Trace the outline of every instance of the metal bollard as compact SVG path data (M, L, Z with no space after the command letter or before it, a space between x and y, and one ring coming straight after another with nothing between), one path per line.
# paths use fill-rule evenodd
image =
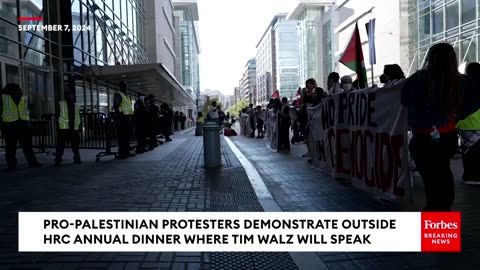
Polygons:
M220 134L220 128L218 124L213 122L207 122L203 127L203 134L204 156L204 161L206 169L216 169L221 167L221 157Z

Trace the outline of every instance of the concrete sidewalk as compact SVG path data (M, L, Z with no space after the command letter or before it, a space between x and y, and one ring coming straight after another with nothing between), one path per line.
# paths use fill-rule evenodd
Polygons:
M290 153L275 153L266 148L266 141L238 136L231 139L257 169L276 202L283 211L324 211L328 212L341 211L397 211L401 210L398 205L377 201L365 192L355 188L350 184L332 179L331 177L311 167L301 155L307 152L305 144L293 145ZM479 202L480 188L464 185L460 183L461 170L458 166L461 160L455 159L453 163L456 179L456 198L454 209L462 212L462 254L436 254L418 253L414 254L400 253L317 253L318 257L327 265L328 269L480 269L480 261L477 257L480 252L480 232L479 228L480 216ZM423 189L420 178L416 178L416 203L410 210L415 209L419 211L423 205ZM422 200L418 199L418 194L422 195Z
M114 270L145 269L182 269L298 269L288 253L84 253L17 253L17 212L22 211L211 211L263 211L244 169L222 138L223 169L215 173L207 173L203 167L203 148L202 137L195 137L192 132L185 135L175 135L172 142L161 146L152 151L127 160L106 159L95 163L95 151L83 151L84 165L66 165L59 168L53 167L53 156L39 155L39 160L46 164L42 169L20 169L13 173L4 171L0 172L0 212L2 219L0 226L0 269L109 269Z

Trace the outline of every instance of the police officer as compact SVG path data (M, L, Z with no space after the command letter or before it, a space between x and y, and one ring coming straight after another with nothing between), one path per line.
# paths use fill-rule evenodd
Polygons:
M23 96L23 92L18 84L9 83L3 89L0 96L0 124L3 136L5 140L5 148L7 164L9 170L15 170L17 164L16 153L18 140L20 140L26 160L28 161L30 168L36 168L41 167L41 164L37 161L32 148L32 136L29 122L30 120L27 97Z
M119 82L120 92L114 94L114 102L113 106L117 116L117 135L119 154L116 159L124 159L135 156L134 154L130 153L129 140L131 128L131 118L134 113L132 106L131 100L127 97L127 85L125 81Z
M58 113L58 121L59 125L57 147L56 151L55 166L60 166L64 152L65 144L66 140L70 140L72 149L74 156L74 164L81 164L81 160L79 150L80 141L80 137L79 130L81 122L80 115L80 107L75 101L73 93L69 91L65 91L64 96L65 100L59 102Z

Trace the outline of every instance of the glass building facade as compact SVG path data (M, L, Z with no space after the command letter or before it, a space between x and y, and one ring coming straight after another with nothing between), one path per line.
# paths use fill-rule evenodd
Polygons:
M318 32L316 27L318 18L322 15L323 7L308 7L296 18L297 22L298 45L299 67L299 80L298 85L304 85L305 81L310 78L316 78L319 72L318 63L318 59L321 59L321 47L318 43L319 41Z
M85 112L109 112L112 105L113 95L117 87L106 82L98 80L91 76L89 67L94 66L143 64L149 62L144 44L145 36L145 10L143 0L74 0L68 1L46 0L6 0L0 2L0 81L2 86L11 81L20 84L33 104L32 114L39 115L55 113L55 103L62 98L64 90L75 91L77 101ZM18 26L27 24L44 25L68 25L71 31L56 32L40 31L18 31ZM21 21L18 17L42 17L37 21Z
M257 96L256 75L256 59L254 58L249 60L245 66L245 70L243 75L242 90L243 96L245 96L248 102L253 104L257 104Z
M324 23L322 27L323 47L323 79L328 78L328 75L334 70L333 59L333 54L332 33L332 25L331 20L329 20ZM319 81L319 85L323 84Z
M298 49L296 23L295 21L288 20L281 18L275 27L275 55L276 85L281 97L287 97L290 101L295 98L298 87L298 82L299 78L298 73L299 62L298 57Z
M174 5L175 9L174 14L179 20L180 44L180 64L181 82L183 86L189 93L192 97L193 100L197 100L200 96L200 85L199 62L199 55L200 51L199 40L199 36L197 22L198 20L197 15L192 14L192 8L187 5L176 4L174 0ZM197 105L192 103L193 104L187 104L186 112L188 117L195 117L197 110Z
M479 44L480 18L480 0L409 0L409 60L411 64L409 71L410 74L421 68L424 63L428 49L434 44L441 42L447 42L453 45L457 53L459 64L474 62L479 62L480 54Z

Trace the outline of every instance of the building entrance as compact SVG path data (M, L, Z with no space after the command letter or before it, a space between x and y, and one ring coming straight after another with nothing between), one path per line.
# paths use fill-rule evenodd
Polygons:
M55 98L54 89L52 81L53 81L51 69L44 67L26 65L22 65L20 61L10 59L0 56L0 84L2 89L8 83L14 83L19 84L23 91L25 96L27 96L32 106L31 109L31 114L39 117L44 114L55 113Z

